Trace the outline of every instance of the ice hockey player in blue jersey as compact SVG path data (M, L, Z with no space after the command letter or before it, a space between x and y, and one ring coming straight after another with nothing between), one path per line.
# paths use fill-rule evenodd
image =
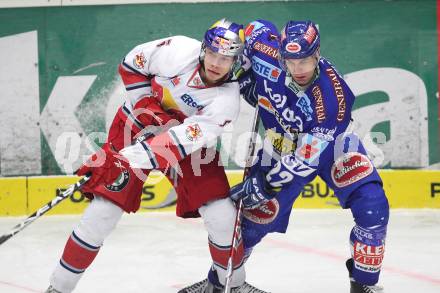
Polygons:
M247 254L267 233L276 232L285 233L294 201L300 194L303 187L317 176L321 177L334 192L342 208L351 210L355 224L350 233L351 257L346 263L349 274L352 293L383 292L383 288L377 285L383 259L387 226L389 215L389 207L379 175L369 158L359 138L350 130L351 112L355 97L352 92L334 66L320 54L320 36L316 25L310 21L289 21L279 33L273 24L263 19L249 23L246 30L245 63L246 74L241 78L241 91L248 102L259 107L259 114L265 130L264 143L247 179L231 189L231 197L236 200L242 199L244 206L242 225L242 235Z

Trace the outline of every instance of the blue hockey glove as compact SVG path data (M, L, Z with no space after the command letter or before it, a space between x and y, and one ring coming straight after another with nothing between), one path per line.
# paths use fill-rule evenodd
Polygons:
M254 209L270 200L276 196L276 192L266 189L266 181L263 172L257 172L254 174L252 174L241 183L234 186L230 189L230 196L235 202L242 198L243 205L245 209Z

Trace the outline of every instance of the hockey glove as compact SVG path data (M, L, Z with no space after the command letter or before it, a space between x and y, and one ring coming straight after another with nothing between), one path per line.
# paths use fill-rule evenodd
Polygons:
M92 189L96 186L102 184L109 185L113 183L124 170L130 168L129 163L126 158L114 150L113 146L110 144L105 144L101 149L90 157L75 173L76 175L81 176L91 176L90 180L83 186L83 191L88 192L88 190Z
M276 196L276 192L266 189L266 181L263 172L259 171L254 174L252 174L248 177L241 183L234 186L230 189L230 196L232 200L237 201L241 199L243 203L244 209L253 209L269 201Z

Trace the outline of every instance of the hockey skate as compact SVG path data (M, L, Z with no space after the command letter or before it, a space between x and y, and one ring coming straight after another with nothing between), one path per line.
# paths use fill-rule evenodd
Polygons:
M349 258L346 262L346 266L349 272L350 284L350 293L384 293L384 291L383 287L374 285L372 286L361 284L357 282L352 278L351 273L351 272L353 268L353 259Z
M211 283L208 279L204 279L204 280L184 288L177 292L180 293L223 293L224 291L223 287L218 287ZM245 282L244 284L239 287L233 288L232 287L231 293L271 293L259 289Z
M63 293L55 289L51 286L49 286L49 288L43 293Z

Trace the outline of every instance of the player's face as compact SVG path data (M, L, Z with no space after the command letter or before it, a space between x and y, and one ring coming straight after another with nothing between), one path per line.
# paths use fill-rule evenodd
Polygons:
M313 55L308 57L300 59L286 59L285 62L288 69L293 79L300 85L307 85L311 80L313 78L315 69L317 65L318 59L316 55Z
M213 51L207 47L206 49L204 60L205 76L209 83L215 83L225 77L226 74L228 74L234 61L234 57L230 56L226 56Z

